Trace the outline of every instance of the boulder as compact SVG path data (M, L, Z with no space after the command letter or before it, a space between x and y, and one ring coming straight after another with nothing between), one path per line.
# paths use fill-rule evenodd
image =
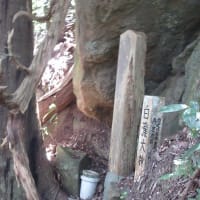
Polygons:
M185 68L185 77L186 87L184 92L183 99L182 101L188 104L191 100L200 100L200 39L198 39L198 41L189 58L186 63Z
M177 74L167 78L153 93L154 94L152 95L165 97L165 104L167 105L171 104L180 103L182 96L184 92L185 78L184 74ZM161 137L162 139L175 134L178 129L179 129L179 113L177 112L173 112L175 113L168 113L163 115L164 117L162 133Z
M72 150L67 147L65 147L57 146L56 152L56 156L55 165L57 170L60 175L61 183L63 188L71 195L75 196L79 196L80 186L80 175L83 169L88 169L90 165L90 161L91 161L86 155L86 153L81 152Z
M129 29L144 32L147 36L147 41L146 80L146 89L147 95L157 87L159 83L165 80L169 75L172 69L172 59L179 54L185 47L195 37L198 30L200 19L200 0L187 1L183 0L175 1L151 0L105 0L101 1L95 0L76 0L77 22L77 47L76 66L74 71L73 80L74 91L77 98L78 107L88 116L110 123L112 118L113 100L114 96L117 58L119 39L120 34Z
M200 75L200 69L199 65L200 61L200 36L196 39L186 46L186 47L178 56L174 58L172 64L173 72L171 76L170 76L164 81L160 84L158 88L153 91L153 95L165 96L166 100L166 105L180 103L184 103L188 104L192 100L200 98L200 83L199 79ZM164 115L164 122L162 134L162 138L175 134L178 129L180 128L179 124L180 120L180 112L175 112L173 113L169 113Z

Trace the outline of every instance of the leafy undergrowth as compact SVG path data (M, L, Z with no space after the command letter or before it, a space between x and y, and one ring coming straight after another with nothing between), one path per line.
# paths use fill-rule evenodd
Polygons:
M178 159L184 152L186 150L192 146L200 141L200 138L193 139L187 136L186 130L180 132L175 136L169 139L165 139L161 145L154 154L153 154L146 173L137 183L132 180L134 179L133 175L125 178L119 183L120 192L123 193L125 192L126 196L124 199L129 200L181 200L184 195L185 189L190 182L190 177L184 177L184 176L172 178L168 180L162 180L159 178L168 173L173 172L174 167L173 163L174 159ZM188 191L187 195L185 199L187 200L194 199L199 200L198 195L199 197L198 190L198 181L196 181L195 184L192 184Z
M183 177L175 178L167 180L160 180L160 177L165 174L173 172L174 166L173 161L178 158L189 148L200 141L200 137L195 139L188 137L187 129L183 129L185 130L179 132L174 136L168 139L165 139L154 154L153 154L146 174L141 178L139 182L134 183L134 179L133 175L125 178L119 183L119 188L121 196L121 199L130 200L181 200L181 196L183 195L185 189L190 181L190 177ZM55 143L64 144L73 148L74 149L83 151L87 152L92 159L93 163L92 169L98 171L101 175L101 180L97 188L96 194L93 200L103 200L103 188L104 180L107 170L108 162L101 155L97 155L92 144L92 138L98 138L99 147L105 145L105 140L102 139L106 137L109 130L107 130L99 124L95 124L91 119L87 119L83 115L80 120L82 125L85 124L84 129L81 125L80 129L75 132L69 129L69 123L68 126L68 130L62 133L60 131L52 135L53 139ZM198 185L194 184L188 191L187 200L198 200ZM52 144L52 139L48 141ZM77 118L77 114L73 116ZM74 200L79 198L71 198ZM108 147L104 148L108 150ZM82 115L81 113L78 114Z

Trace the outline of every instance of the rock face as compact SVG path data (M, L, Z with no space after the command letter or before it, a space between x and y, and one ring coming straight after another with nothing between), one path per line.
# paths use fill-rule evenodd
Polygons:
M171 76L169 76L166 80L162 82L157 89L153 91L154 95L166 96L166 105L170 104L182 102L188 104L192 100L200 100L200 79L199 81L200 73L200 65L199 67L200 59L200 36L196 39L186 46L186 47L178 56L174 58L172 64L173 72ZM179 122L180 114L177 112L173 113L167 114L166 113L164 121L163 138L167 136L171 135L175 133L179 127Z
M183 100L185 103L189 103L189 101L194 100L200 100L200 38L194 42L196 45L187 61L185 65L185 82L187 83L186 86L185 91L183 96Z
M158 96L167 97L165 98L166 102L166 105L177 103L181 102L181 99L184 92L184 88L185 82L184 74L176 74L172 76L171 76L164 81L153 93L154 95ZM176 113L164 114L164 119L162 133L162 139L168 136L175 134L179 126L179 114L178 112L174 112Z
M83 169L88 169L88 168L90 165L90 160L86 155L86 154L82 152L74 151L66 147L64 147L58 146L56 152L57 153L56 160L56 167L60 174L61 183L63 188L71 195L77 196L79 195L80 185L80 175Z
M148 94L159 85L158 84L166 79L171 71L171 66L173 58L179 54L185 47L188 44L195 38L199 28L200 18L200 0L194 0L189 1L183 0L176 1L158 0L105 0L101 1L95 0L76 0L77 22L77 48L76 67L74 71L73 84L78 106L86 115L106 121L110 122L112 114L113 101L115 86L116 68L119 38L119 35L128 29L144 32L147 36L147 41L146 80L146 90Z

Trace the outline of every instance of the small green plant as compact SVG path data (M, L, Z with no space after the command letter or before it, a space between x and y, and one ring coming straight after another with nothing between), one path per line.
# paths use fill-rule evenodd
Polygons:
M181 111L183 111L181 118L185 124L189 129L191 132L193 136L197 136L199 134L200 130L200 108L199 103L195 101L192 101L188 104L190 105L182 104L174 104L166 106L163 106L160 110L160 112L167 113Z
M181 117L181 118L185 124L189 129L192 136L194 137L199 135L200 127L200 118L199 113L200 115L200 110L199 103L195 101L190 101L189 105L183 104L174 104L166 106L163 106L160 110L160 112L167 113L181 111L183 111ZM198 154L195 154L195 152L200 152L200 144L197 144L193 146L182 155L181 158L177 159L174 160L175 168L174 172L165 175L160 178L164 180L168 179L172 177L181 176L187 176L192 174L195 169L199 167L200 162L199 164L198 158L196 158Z
M196 171L200 170L200 144L198 143L197 143L183 153L183 155L179 158L174 160L174 163L175 167L173 172L161 176L160 180L166 180L170 178L173 178L182 176L189 177L187 176L193 177L196 172ZM199 103L195 101L190 101L189 105L183 104L174 104L166 106L163 106L160 111L160 112L167 113L173 112L182 111L181 118L182 120L188 128L191 135L191 136L196 137L200 135L200 108ZM200 189L196 189L198 193L195 199L191 198L187 199L190 200L200 200Z
M49 107L48 111L44 116L42 119L42 121L47 121L53 125L54 128L57 124L58 120L56 109L57 109L56 104L53 103L49 105ZM50 136L49 131L47 126L46 125L41 128L43 138L44 140L45 136Z
M57 107L56 104L53 103L49 105L48 112L43 116L42 121L46 121L49 120L50 122L55 124L56 126L57 120L57 115L56 111Z
M122 193L121 191L120 198L120 199L124 200L124 198L125 200L128 194L128 192L127 191L123 191Z

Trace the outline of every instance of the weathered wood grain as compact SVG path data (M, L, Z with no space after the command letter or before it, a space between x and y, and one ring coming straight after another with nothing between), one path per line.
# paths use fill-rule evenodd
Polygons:
M137 136L140 118L141 114L141 110L144 93L144 67L145 63L146 43L146 38L144 33L139 33L129 30L122 34L120 38L120 42L118 62L116 83L115 94L114 107L112 127L111 139L109 167L110 171L116 173L117 175L124 176L128 175L133 172L137 140Z

